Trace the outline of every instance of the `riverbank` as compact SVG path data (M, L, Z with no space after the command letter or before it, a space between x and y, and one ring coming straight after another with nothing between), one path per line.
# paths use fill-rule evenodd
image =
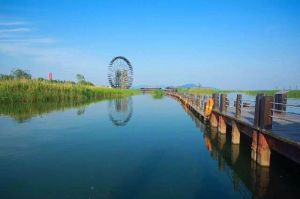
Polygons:
M153 98L156 99L162 99L164 96L164 92L161 90L155 90L151 92Z
M179 89L179 92L186 92L194 94L205 94L210 95L213 93L243 93L245 94L254 96L258 94L259 93L265 93L263 94L274 96L277 91L278 93L278 90L223 90L207 88L191 88L189 89ZM288 98L294 98L299 99L300 97L300 90L289 90L288 93Z
M117 97L123 97L138 94L139 92L138 90L128 89L117 89L102 87L84 85L67 83L59 83L46 80L41 81L39 80L28 80L25 79L21 80L4 80L0 81L0 103L19 103L52 102L64 102L68 101L75 102L81 102L89 100L93 100L106 98Z

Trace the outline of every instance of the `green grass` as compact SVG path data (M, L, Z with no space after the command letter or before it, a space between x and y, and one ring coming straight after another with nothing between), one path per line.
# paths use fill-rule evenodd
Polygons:
M274 96L277 91L278 93L278 90L222 90L207 88L200 88L182 89L183 88L179 89L179 92L186 92L194 94L206 94L210 95L214 93L243 93L245 94L254 96L258 94L259 93L263 93L266 95ZM288 93L288 98L300 98L300 90L289 90Z
M288 93L288 98L300 98L300 90L290 90Z
M274 96L277 91L278 93L278 90L250 90L246 91L241 91L241 92L246 94L249 95L257 95L259 93L264 93L265 95L269 95ZM289 90L288 93L288 98L300 98L300 90Z
M211 94L220 92L219 90L210 88L193 88L187 89L181 88L177 91L180 92L186 92L194 94Z
M165 94L164 95L164 91L160 90L155 90L151 92L152 95L154 99L162 99L163 98Z
M0 82L0 103L22 103L45 102L83 102L89 100L93 100L106 98L117 97L124 97L140 93L138 90L126 89L117 89L102 87L82 85L66 83L57 83L49 81L27 80L5 80Z

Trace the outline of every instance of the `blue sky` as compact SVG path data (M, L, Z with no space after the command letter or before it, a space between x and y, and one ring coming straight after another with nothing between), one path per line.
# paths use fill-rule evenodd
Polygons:
M13 68L17 67L29 70L36 77L47 77L48 72L52 72L55 79L62 79L75 80L76 73L81 73L89 80L99 85L108 85L107 76L107 65L114 56L121 55L126 57L132 62L134 70L134 85L179 85L187 83L193 83L225 89L259 89L300 87L300 1L278 0L266 1L262 0L236 1L193 1L187 0L177 1L107 0L90 1L18 0L0 0L0 73L9 73Z

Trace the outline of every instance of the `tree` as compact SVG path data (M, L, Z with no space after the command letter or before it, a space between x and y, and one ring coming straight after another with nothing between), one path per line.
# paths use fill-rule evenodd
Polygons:
M13 75L15 79L31 79L32 76L31 75L28 71L23 70L19 69L16 69L11 72L12 77Z
M14 76L10 75L0 74L0 80L10 80L14 79Z
M76 78L78 82L78 83L83 82L85 81L85 77L81 74L77 74L76 77Z

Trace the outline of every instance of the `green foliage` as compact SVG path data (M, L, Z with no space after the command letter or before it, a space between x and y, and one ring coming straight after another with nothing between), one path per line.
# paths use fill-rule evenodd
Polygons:
M73 81L63 80L50 80L51 83L64 84L71 84L75 85L77 83ZM47 81L50 81L48 80L44 79Z
M94 84L90 82L85 80L85 78L82 74L78 74L76 75L77 83L81 85L94 86Z
M152 95L154 99L162 99L163 98L165 94L164 91L160 90L155 90L151 92Z
M14 77L16 79L31 79L32 76L31 75L28 71L23 70L19 69L16 69L11 72L11 73Z
M32 117L39 116L49 113L53 111L58 111L70 108L78 108L78 110L81 110L84 106L93 102L94 101L81 102L77 103L79 102L67 101L69 102L52 102L44 103L40 102L30 103L0 103L0 115L7 115L13 117L16 121L21 123L32 118Z
M242 92L249 95L257 95L259 93L265 93L263 94L268 95L272 96L275 95L276 92L278 92L278 90L250 90L246 91L240 91ZM289 90L288 93L288 98L300 98L300 90Z
M288 93L288 98L300 98L300 90L290 90Z
M241 92L246 94L248 95L252 95L254 96L258 94L259 93L265 93L263 94L272 96L275 95L276 92L278 92L278 90L247 90L245 91L241 91Z
M39 81L48 81L44 78L40 77L36 79Z
M15 76L11 75L0 74L0 80L11 80L15 78L13 77Z
M187 89L181 88L177 91L182 92L186 92L196 94L209 94L216 93L220 92L220 90L209 88L193 88Z
M177 90L180 92L186 92L196 94L207 94L209 95L215 93L243 93L248 95L255 96L259 93L264 93L265 95L274 96L277 91L278 93L278 90L222 90L206 88L197 88L185 89L181 88ZM300 98L300 90L289 90L288 93L288 98Z
M84 80L77 83L81 85L94 86L94 84L90 82Z
M120 97L132 95L139 93L139 90L119 89L115 89L103 87L90 86L70 83L66 83L44 80L46 81L32 80L23 79L19 80L8 80L0 81L0 103L4 103L39 102L64 102L69 101L80 102L84 101L91 100L101 99L109 97Z
M85 81L85 77L81 74L77 74L76 77L78 83Z

